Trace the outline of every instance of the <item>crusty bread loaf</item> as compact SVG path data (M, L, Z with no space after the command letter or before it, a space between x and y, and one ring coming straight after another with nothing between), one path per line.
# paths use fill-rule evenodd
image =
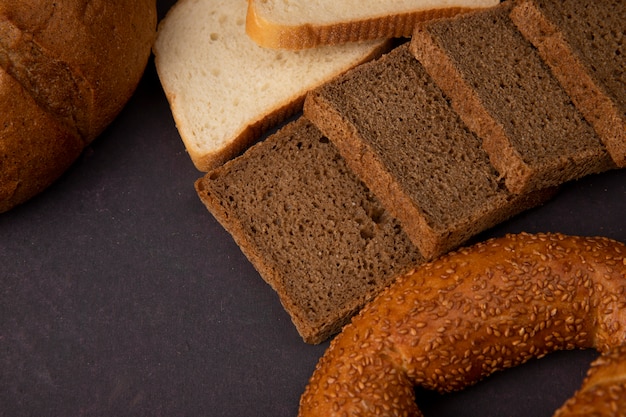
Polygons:
M347 69L371 58L385 50L387 41L375 41L365 44L340 46L299 52L285 52L261 48L248 38L245 31L246 0L180 0L169 12L160 24L154 48L156 67L180 134L192 161L199 170L208 171L239 154L260 137L262 132L301 110L303 99L308 90L327 81Z
M624 42L624 32L626 23L626 3L622 0L564 0L556 1L531 0L519 2L513 10L511 17L522 33L537 47L540 54L568 93L578 108L596 129L616 164L621 167L626 167L626 42Z
M358 314L332 342L319 362L301 399L299 417L380 416L420 416L414 393L414 386L445 392L462 389L497 371L506 369L557 350L593 347L604 354L581 389L556 416L622 416L626 402L626 377L624 373L626 334L626 262L626 247L623 243L604 238L581 237L556 234L519 234L492 239L441 257L398 279Z
M309 343L319 343L338 331L364 304L391 282L395 276L422 262L422 257L395 220L382 206L378 200L347 167L335 147L307 119L299 118L265 140L252 147L241 156L210 172L196 182L197 194L215 217L230 233L263 278L277 293L303 339Z
M350 166L400 221L405 231L427 259L437 256L465 242L472 236L520 212L538 204L551 195L548 190L527 195L515 195L509 192L499 179L499 175L490 163L479 138L468 129L450 106L445 96L404 44L378 60L359 66L309 94L305 103L304 113L338 147Z
M37 194L59 177L79 155L82 148L100 134L119 112L135 90L147 63L156 31L156 4L154 0L127 1L123 0L71 0L60 2L33 0L4 0L0 4L0 211L5 211Z
M300 49L315 47L322 45L336 44L382 38L410 36L416 22L441 17L454 15L465 11L494 6L500 0L454 0L450 1L420 0L385 1L375 0L299 0L286 2L277 0L249 0L246 26L247 34L260 45L273 48Z
M26 90L0 67L0 149L0 212L6 211L42 190L63 173L81 153L84 143L76 133L68 130L62 123L40 107Z
M411 41L411 50L453 102L453 106L468 126L478 134L496 169L504 176L507 186L512 192L520 193L552 186L593 173L601 172L615 167L605 147L592 127L575 107L568 96L535 49L519 32L508 16L514 2L504 2L497 7L452 18L419 24Z

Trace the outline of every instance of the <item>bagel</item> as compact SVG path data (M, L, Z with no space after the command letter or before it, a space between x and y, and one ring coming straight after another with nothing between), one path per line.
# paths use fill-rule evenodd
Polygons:
M2 0L0 4L0 212L4 212L36 195L58 178L77 158L85 146L95 139L116 116L134 92L146 67L156 33L156 0L67 0L60 2L40 0Z
M578 393L557 411L558 417L590 415L589 409L606 416L612 410L626 411L626 245L610 239L570 236L559 234L527 234L523 233L488 240L446 255L422 266L397 280L359 313L332 342L320 360L300 400L299 416L421 416L415 401L414 385L441 392L455 391L473 384L496 371L506 369L557 350L595 347L601 354Z

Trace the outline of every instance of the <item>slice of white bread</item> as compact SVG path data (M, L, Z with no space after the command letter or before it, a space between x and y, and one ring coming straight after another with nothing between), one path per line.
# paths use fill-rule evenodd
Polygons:
M325 45L392 37L409 37L416 22L453 15L466 11L498 5L499 0L396 0L392 1L370 0L294 0L290 1L278 0L249 0L246 28L248 34L258 44L266 47L290 49L302 49Z
M241 153L267 129L273 127L301 109L306 92L354 66L379 55L386 50L388 42L378 41L296 52L285 52L262 48L248 38L245 31L246 0L179 0L160 24L154 50L156 68L179 132L192 161L199 170L208 171Z

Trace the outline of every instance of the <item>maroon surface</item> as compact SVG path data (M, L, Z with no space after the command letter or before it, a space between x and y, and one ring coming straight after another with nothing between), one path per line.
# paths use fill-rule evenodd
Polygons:
M0 416L14 416L295 416L300 393L327 344L312 347L302 342L274 293L262 280L231 239L199 202L192 185L199 175L186 154L151 62L139 89L121 115L56 184L30 202L0 216ZM419 401L429 416L549 416L576 389L594 355L593 351L559 353L497 375L464 392L443 396L419 391ZM522 231L548 231L587 235L603 235L626 242L626 169L567 183L557 197L541 208L529 211L477 238ZM173 0L159 2L161 17Z

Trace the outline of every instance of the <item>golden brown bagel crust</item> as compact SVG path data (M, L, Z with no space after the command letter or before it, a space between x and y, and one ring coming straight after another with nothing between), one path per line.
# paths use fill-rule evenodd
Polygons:
M79 137L83 147L100 134L119 112L135 90L147 63L156 31L156 0L69 0L61 2L34 0L5 0L0 3L0 67L3 71L3 78L12 77L25 92L8 100L7 91L1 92L0 111L0 127L4 127L0 142L0 213L22 202L39 192L57 178L78 155L73 149L55 146L68 141L66 136ZM23 132L16 128L25 118L35 125ZM10 188L20 189L14 193L9 192ZM15 103L25 99L28 103ZM31 101L39 108L35 110Z
M604 238L575 237L558 234L519 234L489 240L444 256L400 278L357 315L333 341L318 365L301 399L299 416L421 416L414 399L413 385L444 392L461 389L497 371L514 366L556 350L593 347L604 353L626 343L626 245Z
M626 411L626 344L623 344L602 355L591 364L587 377L579 391L571 398L556 412L555 417L578 417L601 416L614 416L623 415Z

